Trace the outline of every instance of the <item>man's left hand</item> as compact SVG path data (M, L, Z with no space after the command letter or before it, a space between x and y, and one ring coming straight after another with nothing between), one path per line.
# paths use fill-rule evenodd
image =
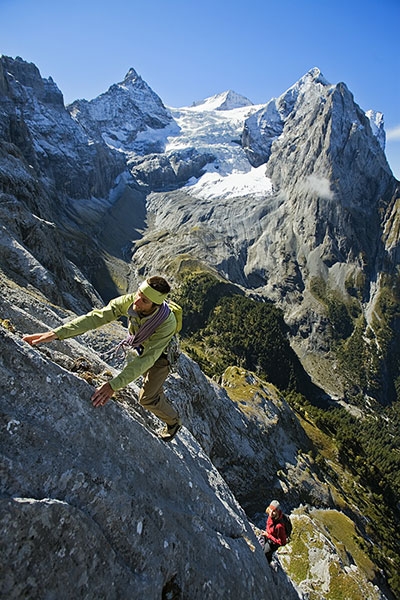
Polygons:
M104 406L109 399L113 396L114 392L109 383L107 382L96 389L96 390L92 396L91 399L93 406L96 407Z

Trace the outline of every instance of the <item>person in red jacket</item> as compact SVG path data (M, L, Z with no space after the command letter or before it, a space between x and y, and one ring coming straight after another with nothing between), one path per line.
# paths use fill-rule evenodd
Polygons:
M263 547L264 553L269 563L271 562L273 553L280 547L286 544L287 542L286 530L282 521L282 513L279 502L274 499L266 510L268 515L265 532L262 532L262 539L261 544Z

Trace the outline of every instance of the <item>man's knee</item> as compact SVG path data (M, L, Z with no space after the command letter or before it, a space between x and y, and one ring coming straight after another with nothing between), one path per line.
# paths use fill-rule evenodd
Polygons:
M143 407L156 406L159 404L161 398L161 394L159 393L156 395L149 396L142 392L144 391L142 389L139 395L139 402Z

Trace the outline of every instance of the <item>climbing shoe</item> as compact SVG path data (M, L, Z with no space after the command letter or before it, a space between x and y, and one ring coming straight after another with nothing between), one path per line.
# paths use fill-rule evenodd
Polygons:
M181 428L182 427L182 423L181 419L178 419L177 423L172 425L167 425L160 431L159 436L162 440L168 442L172 440Z

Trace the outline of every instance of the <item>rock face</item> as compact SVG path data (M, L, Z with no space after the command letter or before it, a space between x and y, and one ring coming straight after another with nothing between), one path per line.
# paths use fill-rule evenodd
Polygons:
M281 119L275 135L268 135L263 145L267 176L271 178L273 190L262 226L263 233L249 249L245 272L252 281L259 281L259 285L280 301L291 298L301 305L301 294L306 305L310 284L313 278L321 278L331 287L346 296L346 282L362 274L373 280L388 259L381 237L384 225L382 213L390 204L396 190L396 183L390 171L380 145L372 134L369 121L356 104L344 83L333 87L320 77L319 72L311 72L272 106L277 113L280 108ZM259 132L265 132L264 122L268 117L270 103L259 118ZM369 301L369 289L366 285L364 300ZM268 157L267 148L272 151Z
M111 153L107 146L100 140L90 140L84 131L72 119L64 107L62 94L52 79L43 79L35 65L26 63L20 59L14 60L1 56L2 76L6 92L2 100L2 105L6 110L2 112L0 119L0 132L2 140L14 143L22 150L25 158L43 176L53 181L59 193L66 197L71 197L80 199L107 195L116 176L122 172L124 163Z
M94 232L101 236L104 228L113 233L115 208L125 215L125 226L129 226L129 239L135 239L135 230L142 226L144 197L131 177L124 179L125 161L120 154L111 150L101 139L93 141L70 116L63 104L62 94L52 80L42 79L36 66L23 61L2 56L0 60L0 86L3 91L0 96L0 185L4 200L1 206L4 237L3 248L8 247L3 256L12 270L28 281L36 282L39 269L21 268L11 247L23 247L26 254L31 254L32 264L36 259L49 273L47 279L57 283L57 288L71 291L69 300L63 293L63 303L78 310L76 288L84 286L88 293L90 286L81 271L90 276L95 287L102 280L103 293L116 295L116 284L111 279L103 250L99 248ZM86 311L97 294L91 289L89 302L84 305ZM105 249L115 253L115 245L109 242ZM132 216L131 203L140 205ZM118 244L118 256L124 251ZM117 229L124 233L123 226Z
M77 312L89 310L91 306L101 302L99 295L76 266L66 256L63 242L56 224L58 212L54 190L48 190L41 180L35 176L35 172L26 162L18 149L13 144L0 141L0 188L1 192L0 215L0 235L1 269L12 279L17 279L19 283L33 286L44 294L50 302L63 305Z
M217 391L187 359L170 385L188 427L172 443L166 445L153 433L158 423L137 404L137 386L133 384L101 411L94 409L89 400L94 384L101 382L106 366L93 349L117 339L122 329L118 324L87 335L85 339L53 344L40 351L29 347L19 338L19 329L42 328L60 322L60 316L24 291L13 291L8 301L3 297L1 310L13 324L14 334L0 327L1 365L2 374L0 394L2 431L1 442L2 466L0 516L2 536L2 596L9 598L59 596L65 597L156 598L197 598L243 597L280 599L282 590L272 584L271 573L245 514L228 486L203 449L207 449L224 464L232 463L233 443L242 441L242 455L251 460L245 436L246 424L221 390ZM287 578L283 589L290 599L299 597ZM233 485L242 483L239 470L233 477L225 467ZM223 412L225 421L218 428L213 416ZM220 452L229 434L231 446ZM192 389L198 389L198 398L191 402ZM230 416L236 425L229 431ZM210 410L206 403L211 399L214 403Z
M129 159L128 163L131 173L137 181L144 184L150 189L156 191L161 191L170 188L175 190L179 188L192 178L199 178L203 173L204 167L209 163L214 161L214 156L209 153L199 153L193 148L188 149L173 151L167 154L148 154L143 157L137 157Z

